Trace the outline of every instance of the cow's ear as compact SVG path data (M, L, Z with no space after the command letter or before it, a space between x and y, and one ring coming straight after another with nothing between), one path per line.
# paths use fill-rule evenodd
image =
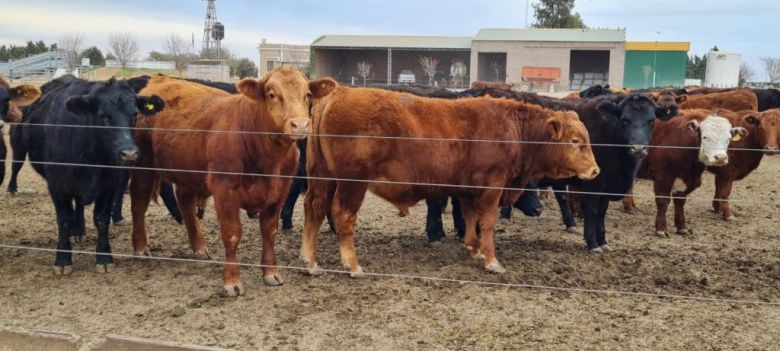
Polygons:
M20 85L9 90L10 102L19 107L25 106L30 104L37 100L40 97L41 93L40 89L35 86L31 85Z
M675 97L675 102L679 105L684 103L688 100L688 96L686 95L680 95Z
M93 98L86 95L81 95L70 98L66 102L66 109L76 114L89 114L97 112L98 106L97 101Z
M244 78L235 85L240 93L250 98L257 100L263 100L265 93L264 89L265 81L256 79L248 78Z
M688 132L695 136L699 136L700 130L700 125L699 121L695 120L691 120L686 124Z
M563 138L563 134L564 122L562 117L556 115L547 119L546 124L547 129L550 133L551 136L554 141L558 141Z
M138 111L143 115L147 116L155 114L163 110L165 106L165 103L163 99L156 95L153 95L148 97L144 96L136 96L136 102Z
M752 113L743 117L744 120L749 123L755 125L759 125L760 123L760 117L758 114L754 114Z
M143 76L136 77L128 79L127 80L128 85L133 89L136 94L140 92L143 88L145 88L149 81L151 77L147 75L143 75Z
M679 111L679 107L675 105L666 107L655 105L655 114L656 118L662 121L667 121L676 116Z
M736 142L741 140L742 138L747 137L749 133L745 128L741 127L735 127L731 129L732 141Z
M623 112L618 105L610 101L602 101L597 105L597 109L602 115L608 119L618 120Z
M338 84L335 80L328 78L325 78L309 82L309 89L312 94L314 98L322 98L328 95L335 90Z

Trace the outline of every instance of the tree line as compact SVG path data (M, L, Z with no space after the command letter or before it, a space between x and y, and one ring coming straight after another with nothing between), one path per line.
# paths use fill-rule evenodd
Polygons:
M30 56L52 51L59 51L64 54L65 62L70 70L80 66L82 58L89 58L91 66L105 66L107 60L118 60L121 67L126 67L141 57L140 46L138 39L130 33L117 32L110 35L107 40L107 48L105 52L96 46L85 47L83 36L79 33L66 33L59 37L56 43L46 44L43 40L29 41L24 46L10 45L0 45L0 62L23 59ZM204 53L194 53L191 43L185 38L174 33L171 33L161 41L161 51L153 50L145 57L149 60L174 62L175 67L181 74L193 60L209 57ZM222 48L221 56L230 68L230 74L242 78L256 76L258 71L256 65L249 58L238 58L227 48Z

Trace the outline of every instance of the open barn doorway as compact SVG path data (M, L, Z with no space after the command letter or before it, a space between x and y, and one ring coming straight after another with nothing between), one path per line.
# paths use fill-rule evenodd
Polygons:
M484 53L480 52L478 55L478 69L477 80L489 82L506 83L506 73L507 53Z
M607 84L609 79L610 51L606 50L571 50L570 59L570 90L581 90L597 84Z

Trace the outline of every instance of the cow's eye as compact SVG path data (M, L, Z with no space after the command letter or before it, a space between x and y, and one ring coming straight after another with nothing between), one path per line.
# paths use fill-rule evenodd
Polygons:
M276 94L272 93L274 92L269 92L268 94L268 98L271 99L276 99Z
M314 95L310 92L307 92L305 96L306 99L311 99L313 96Z

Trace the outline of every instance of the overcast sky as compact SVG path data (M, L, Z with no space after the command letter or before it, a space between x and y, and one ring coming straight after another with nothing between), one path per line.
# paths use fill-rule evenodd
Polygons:
M251 0L218 0L217 5L218 20L226 26L225 44L240 56L245 56L257 61L256 46L263 37L270 41L308 44L323 34L389 34L474 36L480 28L524 27L526 23L526 0L381 0L308 0L286 1ZM652 0L636 1L614 0L576 0L576 9L589 27L627 28L627 40L691 41L691 54L702 54L715 44L722 50L738 52L759 73L756 79L765 78L758 59L763 56L780 56L775 30L780 12L780 0ZM85 35L87 43L105 49L108 34L115 31L131 32L139 37L144 53L160 48L162 38L172 32L188 37L195 36L196 48L200 47L206 4L203 0L130 0L116 1L94 0L0 0L0 44L23 44L27 39L53 42L64 32L80 32ZM533 22L533 10L530 8L529 20Z

